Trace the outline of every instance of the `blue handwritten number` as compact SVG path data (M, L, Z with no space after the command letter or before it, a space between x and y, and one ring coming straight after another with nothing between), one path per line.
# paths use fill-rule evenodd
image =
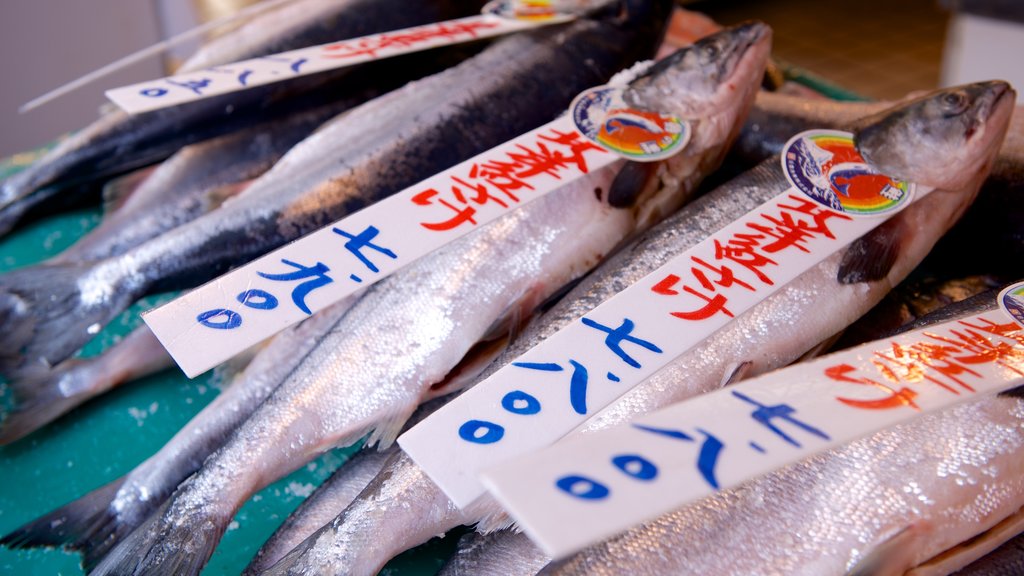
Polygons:
M557 488L570 495L579 498L587 500L600 500L608 497L609 493L609 489L605 485L585 477L577 475L566 475L556 481Z
M788 443L798 448L802 445L773 424L771 420L778 418L786 421L821 439L827 440L831 439L826 433L794 418L795 409L789 405L783 404L772 406L765 405L737 391L733 391L732 395L758 408L751 413L752 418L769 429Z
M622 342L629 342L655 353L662 353L661 349L654 344L631 335L632 329L636 326L632 320L625 318L620 326L613 329L585 317L580 319L584 325L607 333L605 343L608 348L630 366L636 368L640 368L641 364L625 352L622 347Z
M504 396L501 403L503 408L511 413L523 415L532 415L540 412L541 406L538 400L533 396L520 390L510 392ZM518 403L525 403L520 407Z
M459 429L459 435L462 439L473 443L482 444L490 444L501 440L504 434L504 429L502 426L489 422L478 420L470 420L462 425Z
M165 89L161 88L147 88L140 91L140 95L148 97L161 97L167 94L169 92Z
M296 269L294 272L279 274L270 274L262 272L256 272L260 277L276 281L293 281L307 278L311 279L298 285L292 292L292 301L300 310L308 315L312 313L305 302L305 297L313 290L333 282L333 279L325 274L330 270L325 264L319 262L314 266L309 267L283 258L281 262Z
M258 289L251 289L237 295L237 300L246 306L254 309L269 310L276 308L278 304L277 298L268 292Z
M635 454L620 455L613 458L612 463L619 469L626 474L638 480L649 481L654 479L658 474L658 470L656 466L647 459Z
M392 259L396 259L397 255L389 249L376 245L371 241L379 234L379 230L375 227L371 225L357 235L350 234L338 228L332 228L332 231L348 239L344 246L348 251L354 255L369 269L374 272L379 272L379 270L362 252L362 248L369 248L387 256Z
M241 316L235 312L225 309L215 309L201 313L197 317L197 321L204 326L215 329L233 329L239 327L242 322ZM215 320L223 315L224 319L220 321Z

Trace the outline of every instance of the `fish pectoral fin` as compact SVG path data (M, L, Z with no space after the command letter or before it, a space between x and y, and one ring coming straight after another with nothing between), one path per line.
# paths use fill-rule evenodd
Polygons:
M432 385L426 395L424 401L440 397L460 390L470 385L485 368L506 349L512 338L511 333L507 333L499 337L477 342L467 353L459 363L440 381Z
M131 172L111 180L104 185L102 190L103 214L108 215L124 206L133 193L146 181L157 167L149 167Z
M906 231L905 220L897 215L853 242L844 252L837 275L840 284L850 284L876 281L886 277L900 254L902 240Z
M907 571L905 576L940 576L952 573L968 565L986 555L1024 531L1024 509L1020 509L1001 521L991 528L953 547Z
M737 383L745 378L750 372L753 365L752 361L745 361L741 362L734 362L727 366L722 380L720 384L719 388L723 388Z
M872 549L848 572L845 576L895 576L900 575L915 564L913 556L919 548L918 543L927 538L932 529L930 523L922 520L911 524L886 539Z

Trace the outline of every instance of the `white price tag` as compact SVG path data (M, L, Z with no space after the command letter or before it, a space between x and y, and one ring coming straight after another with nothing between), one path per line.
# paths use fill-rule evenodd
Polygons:
M296 322L389 275L404 266L516 208L612 162L619 158L587 140L574 128L571 119L565 116L494 148L260 258L143 315L144 320L189 378L201 373Z
M850 133L813 130L793 139L783 153L783 163L793 187L722 229L521 356L399 438L401 446L461 508L468 505L485 491L478 477L483 470L551 444L650 375L807 270L885 221L913 198L913 186L876 173L856 153Z
M703 497L823 451L930 412L1024 384L1024 329L998 309L986 313L918 330L777 371L675 405L616 428L572 438L541 451L496 466L484 472L483 482L546 554L558 559Z
M481 15L420 26L279 53L108 90L105 96L125 111L134 114L186 103L311 74L438 47L502 35L536 27L564 22L574 19L572 15L549 13L534 17L505 17L489 12Z

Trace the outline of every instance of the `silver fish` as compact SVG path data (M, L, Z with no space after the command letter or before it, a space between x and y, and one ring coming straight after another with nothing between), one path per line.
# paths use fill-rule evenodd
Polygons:
M208 559L235 512L256 491L332 447L349 445L368 435L368 445L388 446L417 405L475 375L475 370L463 366L466 375L451 377L461 361L481 339L504 338L511 319L522 317L572 279L581 275L637 228L648 225L648 208L677 205L681 194L655 186L620 194L613 185L614 165L595 172L525 206L414 263L372 287L264 403L190 479L183 483L165 506L109 553L97 567L97 573L197 573ZM591 33L600 29L605 40L614 30L598 21L580 21L561 32L559 42L529 45L538 39L521 36L510 39L517 50L528 49L534 59L552 64L575 41L593 40ZM627 4L627 15L643 28L667 14L670 2ZM592 45L582 51L597 59ZM616 197L620 207L609 204Z
M338 469L297 508L262 546L242 574L258 574L278 561L312 534L335 518L337 514L348 506L379 472L390 458L400 450L396 443L383 450L364 448ZM404 429L410 428L448 401L450 396L435 399L420 406L405 425Z
M32 211L51 210L89 187L72 185L90 182L162 160L183 146L243 128L275 116L334 101L339 97L367 99L438 69L446 63L436 53L428 56L412 55L379 61L370 65L293 78L286 81L213 97L187 105L132 115L119 111L110 112L64 141L26 169L0 183L0 235L5 234ZM325 17L325 10L287 11L289 17L298 18L296 25L285 29L277 28L283 8L261 16L255 26L268 29L270 34L252 35L239 30L229 35L248 45L243 51L212 50L205 53L212 57L191 66L229 63L234 56L254 57L307 46L317 41L339 40L468 15L480 8L476 0L437 0L410 3L403 0L350 0L333 2L332 17ZM462 54L463 49L445 51Z
M664 60L634 87L639 91L653 90L662 93L661 106L670 106L676 98L691 110L687 118L694 118L692 143L658 172L663 187L691 189L697 186L702 176L713 170L743 117L759 84L770 47L770 30L763 24L755 23L728 30ZM331 524L269 571L274 574L294 574L303 570L355 574L375 573L393 556L461 524L471 523L480 517L471 511L460 511L403 452L387 465L376 480ZM481 377L510 361L551 333L553 324L547 321L554 311L565 307L559 304L542 318L542 328L531 326ZM613 260L621 262L624 256L614 256ZM606 298L618 290L602 293ZM378 534L389 534L388 538L377 538Z
M660 36L659 17L639 18L658 11L629 9L629 18L619 19L617 1L591 19L581 19L561 27L549 27L504 38L460 65L390 93L343 114L295 147L243 195L216 211L181 226L122 255L87 265L42 266L16 270L0 278L0 373L19 376L43 370L65 359L91 338L89 326L99 327L146 292L193 285L322 226L554 118L581 90L604 82L613 72L640 58Z
M896 575L933 576L947 574L986 553L1021 529L1024 493L1024 401L1017 392L983 399L922 417L815 456L684 507L542 570L541 575L686 574ZM948 308L969 313L995 308L995 296L989 292L980 307L977 298ZM923 319L917 326L954 319L958 314L946 313Z
M89 570L114 545L139 525L170 496L179 483L200 467L206 457L222 446L232 431L256 409L306 356L358 299L359 294L355 294L274 337L233 380L230 386L194 417L156 453L127 474L60 508L22 526L0 539L0 544L15 548L62 546L82 553L84 566Z
M947 156L934 159L942 165L953 163L955 145L960 147L964 156L954 156L962 172L951 176L914 173L920 183L940 188L894 217L891 223L816 266L684 354L587 421L574 434L602 429L751 375L788 365L870 309L880 298L921 260L934 242L970 202L986 172L985 159L992 159L1005 131L1011 91L1005 83L989 83L943 92L907 106L941 109L946 95L972 103L932 137ZM699 198L608 260L541 318L481 376L497 369L632 284L788 187L777 158ZM389 491L367 492L342 514L354 527L346 537L355 541L359 530L393 534L440 533L460 524L477 524L477 529L485 532L508 527L511 522L496 501L486 496L463 510L458 509L410 458L406 457L383 469L379 483ZM885 269L875 268L876 251L862 249L871 246L896 254ZM876 143L880 147L917 144L919 137L911 133L888 144ZM398 516L407 507L420 511L419 516ZM894 113L906 117L906 108Z
M489 533L471 532L460 539L456 553L443 566L437 576L472 576L482 574L500 574L504 576L533 576L551 561L524 533L509 529Z
M288 150L332 117L358 103L343 100L279 119L261 123L234 133L184 147L161 164L129 192L113 191L108 202L117 202L119 195L127 196L111 213L106 215L100 225L63 252L46 262L50 264L99 260L123 253L136 246L169 230L215 209L273 166Z

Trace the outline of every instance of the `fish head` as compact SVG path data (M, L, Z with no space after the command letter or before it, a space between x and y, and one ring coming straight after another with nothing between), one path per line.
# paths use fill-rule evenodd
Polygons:
M613 185L609 196L612 206L633 205L638 230L644 229L677 209L689 197L700 178L718 167L732 142L738 134L751 107L763 77L771 43L771 29L764 23L750 22L722 30L674 53L654 64L631 82L622 95L631 108L657 115L673 115L689 124L689 140L680 152L658 163L659 168L632 166L623 171Z
M1015 93L1008 83L1001 81L989 81L936 90L859 121L854 140L858 151L869 164L888 176L943 190L960 190L972 188L971 183L979 183L990 169L1007 130L1014 105Z
M748 22L719 31L673 53L659 61L630 83L624 94L627 103L639 109L673 114L687 120L700 120L734 107L737 101L746 101L753 97L762 78L770 49L772 32L766 24L759 22Z

